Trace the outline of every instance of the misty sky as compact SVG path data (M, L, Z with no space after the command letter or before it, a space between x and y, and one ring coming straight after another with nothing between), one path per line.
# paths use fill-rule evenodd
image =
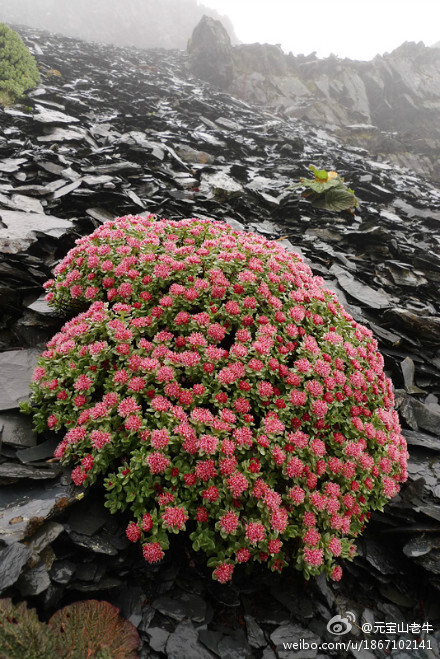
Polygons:
M422 41L428 46L440 41L440 0L199 0L199 4L215 8L222 14L227 14L234 25L237 38L244 43L279 43L285 52L309 54L315 50L320 58L332 53L340 57L349 57L355 59L370 59L379 53L389 52L405 41Z

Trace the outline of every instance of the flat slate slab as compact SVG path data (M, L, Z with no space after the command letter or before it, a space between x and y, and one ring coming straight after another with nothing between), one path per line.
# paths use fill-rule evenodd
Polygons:
M13 254L26 251L30 245L38 240L38 234L43 234L55 238L60 238L66 231L72 227L71 221L52 216L34 212L30 213L20 211L4 210L0 210L0 253Z
M0 354L0 410L9 410L18 408L20 402L28 398L30 393L29 385L31 381L33 372L40 352L32 348L26 350L12 350Z

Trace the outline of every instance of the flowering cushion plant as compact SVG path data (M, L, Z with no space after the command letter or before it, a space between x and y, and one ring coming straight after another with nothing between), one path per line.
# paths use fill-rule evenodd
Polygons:
M190 528L193 547L206 553L215 578L224 583L231 579L235 564L259 562L278 572L290 563L309 577L323 571L334 580L341 579L340 559L354 556L353 539L361 533L373 509L381 509L406 478L407 450L393 406L392 383L383 373L383 361L370 330L355 322L297 254L288 253L280 244L255 234L234 231L227 224L205 220L160 221L151 216L121 218L103 225L90 236L81 240L56 269L56 278L47 284L49 303L62 308L70 301L92 302L88 310L69 321L48 344L35 371L30 405L36 429L67 430L54 455L64 463L73 465L72 478L75 484L90 484L103 475L110 511L129 509L133 517L126 531L130 541L141 542L145 559L152 564L160 561L169 545L169 535Z

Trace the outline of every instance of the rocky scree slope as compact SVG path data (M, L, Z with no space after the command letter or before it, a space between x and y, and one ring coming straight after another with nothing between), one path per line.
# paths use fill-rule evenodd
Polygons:
M299 638L334 641L325 626L333 615L350 609L360 620L429 623L439 630L440 548L440 357L439 255L440 193L426 181L374 160L361 148L342 147L334 137L296 121L258 110L187 74L185 56L175 51L125 49L86 43L20 27L19 33L37 56L43 80L23 106L0 110L0 344L1 457L0 532L0 587L3 595L32 601L45 616L71 599L107 598L137 625L142 638L142 657L287 657L281 643ZM149 568L123 535L127 520L106 514L99 486L80 501L81 491L71 487L69 476L50 460L57 440L33 435L27 419L18 414L18 403L26 397L36 354L65 320L51 313L42 299L42 284L76 239L113 216L150 212L169 218L206 217L228 221L235 227L259 232L302 254L315 273L323 276L356 319L373 329L397 389L397 402L410 452L409 481L382 514L375 514L359 545L359 556L346 566L344 580L330 587L319 579L306 584L297 575L239 578L233 587L218 587L184 544L177 544L163 565ZM356 191L361 203L355 216L315 210L288 185L306 174L309 163L338 171ZM433 649L420 656L438 657L439 631L429 635ZM396 640L414 637L403 631L390 637ZM359 638L355 627L345 639Z
M279 46L258 43L232 46L226 30L218 20L205 15L194 31L188 47L191 70L204 80L210 81L242 100L270 108L281 116L299 118L332 131L334 135L347 144L357 144L365 148L375 157L389 160L400 167L407 167L436 181L440 181L440 47L427 47L422 43L405 43L390 53L378 55L371 61L356 61L332 56L320 60L314 55L302 56L285 55Z

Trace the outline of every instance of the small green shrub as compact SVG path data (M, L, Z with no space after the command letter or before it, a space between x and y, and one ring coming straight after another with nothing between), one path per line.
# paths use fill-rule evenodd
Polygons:
M73 603L56 612L47 624L40 621L34 609L28 609L25 602L14 605L10 599L2 599L0 603L0 659L86 659L134 659L138 656L137 651L139 639L136 629L131 623L120 617L118 609L109 603L90 600Z
M314 207L332 211L340 212L346 210L351 211L358 206L358 201L353 190L346 186L343 179L334 171L318 170L312 165L308 166L314 175L314 179L301 178L300 183L293 185L291 189L300 188L307 188L301 195L310 201Z
M0 24L0 102L4 105L9 105L21 97L25 91L30 90L36 87L40 81L40 77L37 65L35 59L25 46L19 35L5 24Z

